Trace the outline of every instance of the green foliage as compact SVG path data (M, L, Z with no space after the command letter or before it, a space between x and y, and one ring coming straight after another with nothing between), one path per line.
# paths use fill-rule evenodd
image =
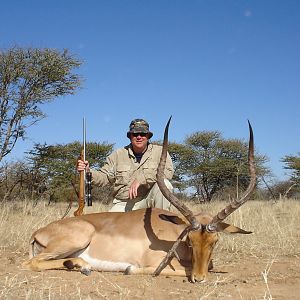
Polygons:
M188 189L188 182L186 181L187 169L187 161L188 163L190 157L192 157L192 149L191 149L185 145L173 142L171 142L168 147L168 151L171 157L173 163L174 169L174 175L172 179L173 186L176 188L181 192L183 192L187 187Z
M79 60L73 57L65 50L61 52L54 49L34 49L30 48L26 49L16 47L5 51L0 51L0 98L1 102L0 107L0 160L10 152L19 138L25 138L27 128L31 126L46 116L41 109L42 104L53 101L56 97L75 93L81 82L80 76L72 72L74 68L78 68L81 64Z
M45 183L48 191L54 200L66 200L66 194L69 194L72 187L71 183L73 182L76 175L76 163L82 148L81 142L76 141L65 145L59 144L49 146L45 144L35 144L33 149L28 153L27 160L31 166L32 172L39 173ZM111 144L91 142L86 144L86 155L92 167L97 169L102 166L106 157L112 152L113 145Z
M246 188L249 182L248 159L248 144L236 139L231 139L225 140L218 131L204 131L202 132L196 132L188 136L185 140L183 144L171 143L168 149L174 164L175 170L174 178L175 182L174 186L181 192L188 187L195 192L195 196L205 201L211 201L213 196L225 189L242 189ZM257 173L260 175L268 173L268 169L263 165L266 161L266 157L256 154L256 161Z
M291 180L296 183L300 184L300 153L299 152L297 156L288 155L284 157L283 157L281 161L286 164L285 165L284 168L291 171Z

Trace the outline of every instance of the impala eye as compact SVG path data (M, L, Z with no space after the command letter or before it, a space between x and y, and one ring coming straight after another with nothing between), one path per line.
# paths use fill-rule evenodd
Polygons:
M207 224L205 227L206 231L209 232L216 232L217 230L217 226L214 224Z

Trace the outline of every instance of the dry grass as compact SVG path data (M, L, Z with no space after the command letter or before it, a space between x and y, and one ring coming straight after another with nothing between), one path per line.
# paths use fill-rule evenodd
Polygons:
M300 213L300 201L285 200L276 202L268 201L251 201L246 204L227 218L225 222L233 224L243 229L254 232L246 238L242 235L220 235L220 241L217 252L224 251L229 254L237 254L242 257L251 255L258 258L267 256L272 257L275 255L299 255L299 241L299 231L296 233L295 229L300 227L298 222ZM199 206L191 207L193 211L205 210L211 212L212 214L216 213L224 207L224 203L217 202L210 205L208 204Z
M150 289L156 289L156 299L166 299L158 295L163 295L177 299L184 299L184 294L190 294L190 299L226 299L230 292L224 292L224 287L237 281L229 276L228 277L216 273L210 282L200 285L192 285L181 279L180 284L185 284L179 287L178 282L169 291L164 285L176 281L169 278L153 278L149 276L143 276L133 283L129 276L123 276L122 283L115 280L114 274L95 272L89 277L85 277L76 272L70 272L67 276L65 271L56 271L37 273L29 273L22 270L19 265L28 256L28 242L33 231L50 222L59 219L64 213L67 205L57 205L47 206L43 201L33 208L31 202L25 200L14 203L0 204L0 240L1 262L5 272L0 277L0 299L103 299L138 299L149 298ZM245 283L253 284L254 278L258 278L256 284L263 286L263 290L258 290L258 296L245 297L245 290L238 290L239 299L281 299L272 296L272 288L269 281L285 280L284 274L273 272L273 265L282 262L290 258L299 266L299 241L300 226L299 222L300 208L300 201L284 200L278 202L256 201L250 201L229 217L226 221L247 230L253 231L252 235L220 235L220 240L215 251L214 264L219 269L237 265L248 260L260 262L259 274L245 279ZM211 204L189 205L194 212L207 211L215 214L226 204L217 202ZM96 203L92 208L87 208L87 212L105 211L109 208ZM92 292L86 293L83 288L87 284ZM71 275L74 281L68 280ZM73 209L68 215L72 215Z

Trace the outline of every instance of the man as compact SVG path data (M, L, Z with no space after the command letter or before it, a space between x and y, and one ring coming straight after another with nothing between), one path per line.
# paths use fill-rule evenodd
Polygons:
M158 145L151 144L149 141L154 134L149 130L149 125L144 119L134 119L130 124L127 136L130 140L129 145L115 151L107 157L106 162L99 171L90 169L88 161L78 160L77 167L78 171L86 170L92 172L92 184L103 186L109 184L113 185L113 196L114 194L113 207L109 210L115 212L122 212L151 207L155 207L170 210L171 203L162 195L156 182L156 177L157 169L161 155L162 147ZM168 188L172 191L172 184L168 181L172 178L174 171L171 159L168 153L166 164L165 173L165 182Z

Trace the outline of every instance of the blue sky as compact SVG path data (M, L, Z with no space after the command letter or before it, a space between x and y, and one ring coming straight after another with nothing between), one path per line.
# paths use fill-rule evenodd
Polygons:
M11 0L1 3L0 20L0 48L6 49L12 46L67 49L85 62L78 71L85 79L83 87L76 95L60 98L42 107L48 117L29 130L27 142L19 141L9 159L19 158L37 142L50 144L65 143L82 139L82 117L86 118L88 140L93 141L115 143L115 147L120 147L128 143L126 133L131 120L138 117L147 119L156 139L161 139L168 116L173 115L170 131L170 140L180 142L188 135L196 131L219 130L225 138L248 139L247 119L251 120L254 130L256 147L259 153L269 156L269 166L278 180L285 179L285 171L280 160L285 155L296 155L300 150L300 120L299 115L300 97L300 1L258 0L197 0L182 1L170 0L105 0L66 1L58 0L47 1L41 0Z

